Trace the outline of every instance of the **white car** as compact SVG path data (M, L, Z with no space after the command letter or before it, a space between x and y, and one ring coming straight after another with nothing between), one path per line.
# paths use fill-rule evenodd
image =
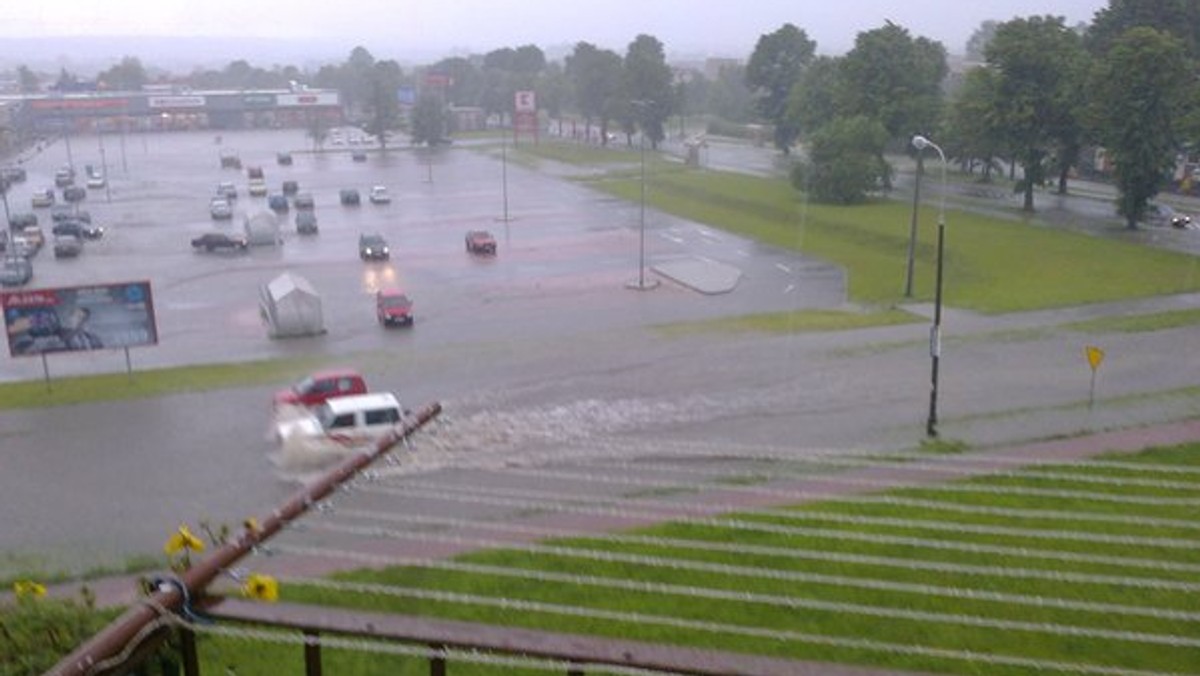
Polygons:
M391 202L391 198L386 186L376 185L371 188L369 196L370 202L376 204L385 204Z
M233 211L231 205L226 199L214 197L210 201L210 214L212 219L219 220L230 219L233 215Z
M55 203L55 193L53 189L43 189L34 192L31 199L31 205L36 208L49 207Z
M347 448L361 447L376 442L395 429L402 421L404 415L402 407L394 394L384 392L330 398L312 410L299 406L281 406L276 414L276 438L283 443L301 440L332 442Z
M92 174L87 178L86 185L87 189L103 189L106 185L106 178L101 174Z

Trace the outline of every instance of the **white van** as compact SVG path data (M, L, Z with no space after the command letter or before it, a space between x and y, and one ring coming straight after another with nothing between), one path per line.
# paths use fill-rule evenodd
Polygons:
M403 419L403 410L397 398L392 393L372 393L367 394L337 397L326 401L314 409L311 415L284 421L279 425L278 435L281 440L297 437L325 437L346 446L357 446L375 442L394 429Z

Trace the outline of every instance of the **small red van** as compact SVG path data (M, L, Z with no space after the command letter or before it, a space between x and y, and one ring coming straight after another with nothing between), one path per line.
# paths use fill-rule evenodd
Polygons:
M314 373L286 389L278 391L274 396L274 405L300 405L311 407L319 405L330 399L344 396L365 394L368 390L363 375L351 369L333 369Z

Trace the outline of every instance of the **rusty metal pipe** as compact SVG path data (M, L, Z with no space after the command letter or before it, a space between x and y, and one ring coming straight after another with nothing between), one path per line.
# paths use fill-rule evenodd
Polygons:
M255 548L269 539L365 468L387 453L441 413L441 405L435 402L420 409L399 428L392 431L367 451L357 453L346 459L317 480L298 491L262 521L257 531L244 527L234 541L225 544L181 575L177 585L162 586L151 593L147 603L140 603L132 607L58 663L47 673L56 676L90 676L122 672L125 664L106 664L119 656L159 615L158 607L177 613L184 607L184 591L191 600L198 597L218 576ZM158 636L144 640L164 640Z

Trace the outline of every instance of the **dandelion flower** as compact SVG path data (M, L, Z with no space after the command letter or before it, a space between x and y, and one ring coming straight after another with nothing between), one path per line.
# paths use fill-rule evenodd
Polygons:
M252 574L248 576L242 588L243 595L251 599L269 602L274 602L278 600L279 596L278 583L276 579L270 576L261 574Z
M178 529L168 540L164 546L164 552L169 555L175 554L183 550L200 552L204 550L205 546L203 542L193 534L189 530L186 525L181 525Z
M19 598L31 597L36 598L40 598L45 596L47 592L45 585L32 581L25 580L15 582L13 586L14 593Z

